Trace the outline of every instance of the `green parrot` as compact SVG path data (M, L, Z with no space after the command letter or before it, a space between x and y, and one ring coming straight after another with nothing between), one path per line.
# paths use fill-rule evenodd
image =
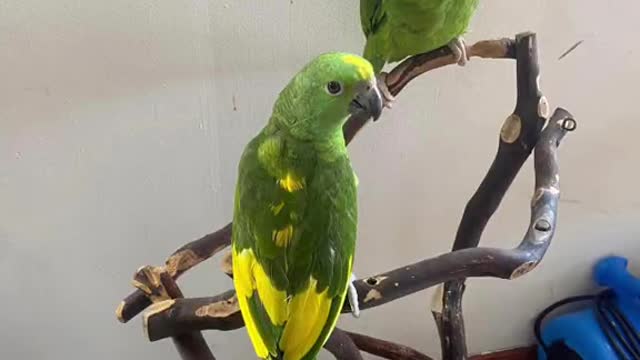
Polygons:
M385 64L400 61L409 56L427 52L448 44L456 57L459 64L463 66L467 63L466 46L462 38L478 5L478 0L360 0L360 13L361 25L366 38L366 43L363 56L372 63L375 72L383 77L385 73L380 73ZM393 98L387 89L385 81L378 81L380 89L388 102L392 102Z
M320 55L306 65L287 85L276 100L268 123L247 145L240 159L235 197L232 239L233 277L238 301L247 330L257 356L262 359L313 360L335 327L347 293L352 297L352 270L357 228L357 178L352 170L341 128L350 114L363 112L375 120L380 116L383 104L372 65L359 55L333 52Z

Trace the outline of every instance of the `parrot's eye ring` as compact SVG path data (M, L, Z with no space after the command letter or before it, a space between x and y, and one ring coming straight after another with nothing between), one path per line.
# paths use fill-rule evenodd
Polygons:
M336 96L341 94L343 90L343 88L340 82L336 81L331 81L326 85L326 89L327 93L333 96Z

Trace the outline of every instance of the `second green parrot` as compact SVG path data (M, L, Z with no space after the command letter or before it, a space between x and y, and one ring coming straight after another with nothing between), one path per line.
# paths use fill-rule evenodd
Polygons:
M360 0L360 15L361 25L366 38L366 43L363 56L372 63L375 73L379 74L386 63L397 62L409 56L427 52L448 44L457 58L460 65L467 64L466 47L461 37L466 31L478 4L479 0ZM384 82L380 80L380 87L388 101L393 100L385 86Z
M343 53L327 53L319 56L304 67L289 83L279 95L268 123L246 147L240 161L236 188L232 234L233 275L239 306L256 354L262 359L295 360L313 360L335 327L350 286L357 228L357 202L356 179L350 163L342 130L343 125L350 114L361 111L376 119L380 116L383 104L372 65L360 56Z

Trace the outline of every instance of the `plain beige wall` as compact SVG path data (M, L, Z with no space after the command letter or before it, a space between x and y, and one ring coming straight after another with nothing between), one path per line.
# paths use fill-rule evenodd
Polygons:
M144 263L158 264L177 247L230 221L236 164L243 146L265 122L277 93L297 70L314 55L329 50L360 52L363 41L359 26L357 1L258 1L0 0L0 297L0 357L15 359L177 359L170 341L150 344L143 338L139 318L123 326L114 317L115 306L129 290L131 272ZM637 168L639 121L638 92L640 57L635 24L640 5L636 0L598 1L484 0L467 37L471 41L535 30L539 35L543 88L552 106L566 106L579 119L578 131L567 137L560 150L562 198L558 231L547 257L536 271L517 281L471 280L464 305L471 352L531 343L531 318L554 299L590 290L589 269L597 257L617 251L639 261L640 239L640 173ZM364 130L349 149L360 180L361 224L355 272L363 277L448 250L462 210L494 156L500 124L514 107L514 64L508 61L472 61L467 68L448 67L411 83L379 123ZM341 326L404 343L438 356L438 341L429 310L430 290L363 313L361 320L342 317ZM533 178L530 161L521 173L483 238L486 245L509 247L519 242L526 226ZM191 296L214 294L230 287L232 283L218 272L218 258L200 266L180 281L185 293ZM206 336L219 359L253 358L244 330L226 333L209 332ZM580 39L585 43L560 62L558 56Z

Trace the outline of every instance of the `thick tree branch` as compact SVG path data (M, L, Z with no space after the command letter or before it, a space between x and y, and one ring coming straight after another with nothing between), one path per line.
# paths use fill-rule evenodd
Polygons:
M177 299L159 303L157 310L147 312L144 317L144 327L149 341L155 341L192 331L213 329L225 331L238 329L244 326L234 290L231 290L213 297Z
M230 245L231 222L219 230L183 246L177 250L167 259L165 267L171 276L176 279L183 273ZM420 75L437 68L456 63L450 49L446 46L427 53L408 58L391 71L387 77L387 85L391 93L395 96L412 80ZM468 51L469 56L484 58L515 58L514 41L509 39L481 41L471 46ZM151 302L141 291L136 290L124 299L116 309L116 315L119 321L125 323L151 305ZM342 129L347 143L351 141L363 126L368 122L368 118L362 118L354 116L349 119Z
M404 88L407 84L419 76L427 72L449 65L458 64L448 45L429 52L410 57L403 61L390 72L386 75L386 83L389 90L392 95L397 96ZM476 57L488 59L511 59L515 58L515 43L513 39L504 38L506 39L480 41L469 47L467 53L469 57ZM351 141L359 131L370 120L366 117L358 116L352 116L343 127L343 129L347 143Z
M517 102L514 112L506 120L500 133L498 150L494 161L478 189L468 202L458 229L452 251L475 247L479 244L481 236L490 218L494 214L514 179L536 144L549 112L547 101L539 89L539 68L536 36L532 33L523 33L516 36L515 52L517 64ZM462 299L465 288L464 278L445 283L441 293L441 312L433 312L441 336L442 356L443 360L461 360L467 358L467 354L462 306Z
M187 244L176 250L173 254L169 256L163 268L174 280L178 278L183 273L227 247L230 243L231 227L231 222L219 230ZM122 301L116 310L116 316L120 322L126 323L153 303L146 295L144 292L138 289L133 292Z
M337 328L335 328L324 347L326 349L333 354L336 360L361 360L363 359L358 346L356 346L355 340L350 335L352 334Z
M519 34L515 41L508 39L478 42L468 50L470 56L489 58L518 58L518 101L514 114L507 119L501 131L498 153L485 179L465 210L456 239L453 252L428 259L356 282L362 310L378 306L446 281L461 280L450 282L436 303L441 305L433 310L443 341L443 358L448 359L466 359L461 303L465 277L489 276L510 279L521 276L531 270L541 261L554 233L559 192L556 151L563 136L575 127L575 122L569 113L561 109L557 110L548 126L540 133L548 113L547 103L538 88L538 71L535 34ZM244 326L233 290L214 297L183 299L174 280L183 273L230 245L231 223L218 231L184 246L171 255L163 267L149 269L160 276L135 277L134 282L138 290L127 297L118 308L117 317L125 323L153 303L143 320L146 333L151 341L172 337L184 359L214 359L199 331L208 329L227 330L235 329ZM476 248L483 229L534 146L535 152L536 190L532 204L531 223L522 242L514 249ZM396 359L429 359L424 355L407 347L357 334L336 330L325 346L339 359L362 359L356 348L384 357ZM396 96L411 80L426 72L455 62L448 47L406 59L386 76L387 88ZM351 117L343 129L348 144L366 123L367 119ZM227 255L223 264L223 271L231 276L230 259ZM350 312L348 301L344 306L343 312Z
M345 332L353 341L357 347L360 350L385 359L398 360L433 360L433 359L412 348L406 346L391 342L371 337L366 335L345 331Z
M536 146L534 163L536 182L531 207L530 223L520 244L515 249L482 248L471 248L444 254L355 282L362 310L381 305L450 280L471 277L493 277L507 279L513 279L521 276L534 269L541 260L547 249L555 232L559 194L559 170L557 160L557 149L564 135L575 128L576 124L570 113L563 109L557 109L543 132ZM211 298L177 299L164 309L146 318L149 339L153 341L190 331L211 329L222 330L236 329L244 325L232 290ZM350 312L349 305L346 301L342 312ZM443 311L435 311L437 315Z
M139 269L136 273L133 281L134 285L144 293L157 307L152 307L151 312L158 311L167 304L184 297L176 282L168 272L163 268L147 266ZM202 335L199 331L186 331L176 335L172 339L177 350L183 360L216 360ZM145 321L145 329L147 328Z

